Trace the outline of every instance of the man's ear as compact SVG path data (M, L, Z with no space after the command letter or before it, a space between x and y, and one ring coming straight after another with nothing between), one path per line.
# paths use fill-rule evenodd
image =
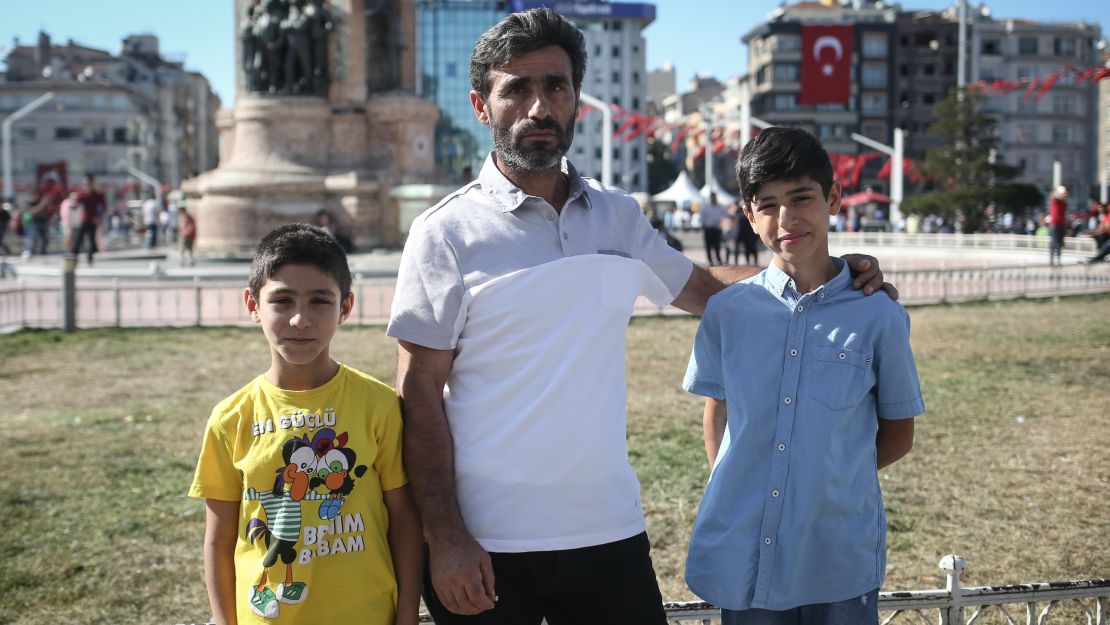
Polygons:
M490 119L486 102L480 94L476 90L471 90L469 96L473 109L478 120L484 125L490 125Z
M251 320L256 323L260 323L259 310L259 303L252 293L250 288L246 287L243 292L244 302L249 314Z

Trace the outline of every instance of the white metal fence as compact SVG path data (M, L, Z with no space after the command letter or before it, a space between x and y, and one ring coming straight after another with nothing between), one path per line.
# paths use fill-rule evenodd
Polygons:
M1007 625L1061 625L1068 624L1107 625L1110 596L1110 579L1099 579L978 587L963 587L959 579L966 566L964 559L957 555L947 555L938 564L947 577L946 589L881 592L878 605L881 624L956 625L985 625L989 622ZM698 623L702 625L714 625L720 623L720 610L706 603L673 603L665 605L670 624Z
M156 326L215 326L248 324L242 297L243 282L211 281L118 281L87 285L78 280L76 295L76 322L78 328ZM898 286L901 303L910 304L1045 297L1110 292L1110 262L1095 265L1076 264L1060 267L1022 265L973 269L929 269L886 272L887 280ZM63 302L61 287L0 280L0 329L61 327ZM393 278L374 278L355 280L356 306L350 322L364 324L381 324L387 322L395 285ZM636 305L636 315L649 315L677 311L671 308L662 311L642 298Z

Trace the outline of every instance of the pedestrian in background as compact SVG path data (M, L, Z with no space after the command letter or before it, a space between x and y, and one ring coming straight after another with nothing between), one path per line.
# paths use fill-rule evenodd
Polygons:
M1049 248L1050 256L1050 266L1061 264L1062 249L1068 226L1067 216L1068 202L1067 204L1068 192L1066 187L1062 185L1056 188L1050 201L1048 222L1051 239Z
M709 202L701 207L699 211L706 251L708 266L723 265L721 256L722 234L721 223L726 214L726 209L718 203L716 193L710 193Z
M152 194L148 193L141 206L141 211L145 237L145 244L147 249L153 249L157 244L159 224L159 208L158 203Z
M180 206L178 210L181 235L181 264L190 266L195 265L194 250L194 245L196 237L196 223L194 217L190 214L185 206ZM186 255L188 259L186 262Z
M83 243L87 238L88 244L87 260L90 267L93 263L94 254L98 251L97 233L100 220L106 209L105 196L95 188L95 181L93 175L89 174L85 176L85 187L79 191L77 200L79 205L80 221L70 249L71 253L75 255L80 253Z

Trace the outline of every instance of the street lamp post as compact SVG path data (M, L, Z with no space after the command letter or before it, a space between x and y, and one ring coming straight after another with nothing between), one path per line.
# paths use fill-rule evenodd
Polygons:
M46 92L4 119L0 127L0 140L2 144L3 174L3 188L6 195L14 197L14 193L12 177L12 161L11 128L14 123L49 101L54 98L54 92Z

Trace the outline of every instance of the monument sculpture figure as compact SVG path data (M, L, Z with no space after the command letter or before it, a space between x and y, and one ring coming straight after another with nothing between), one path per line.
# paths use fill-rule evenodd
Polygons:
M235 107L216 114L221 134L220 166L182 184L192 213L197 216L196 250L205 256L250 254L263 234L283 223L311 222L321 209L333 216L338 229L357 248L400 246L410 219L454 189L438 183L432 147L438 110L434 104L414 94L415 53L401 44L414 39L414 0L236 0L238 75Z

